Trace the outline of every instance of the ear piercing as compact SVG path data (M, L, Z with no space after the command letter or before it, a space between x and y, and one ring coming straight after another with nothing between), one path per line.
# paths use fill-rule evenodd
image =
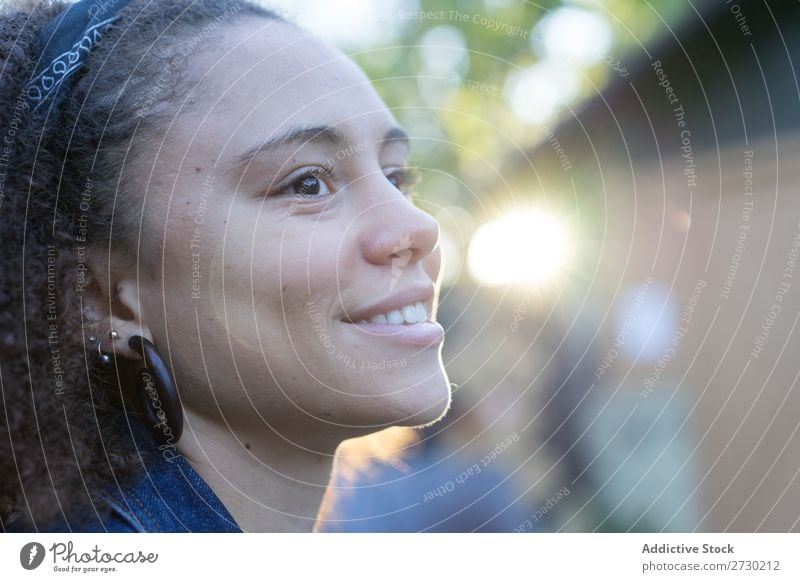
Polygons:
M96 335L91 335L88 339L91 344L97 344L97 359L101 364L105 365L109 364L111 360L111 356L102 350L102 342ZM119 339L120 335L117 331L112 329L108 335L109 339L113 341Z
M142 356L144 366L139 371L139 376L141 387L139 392L145 414L149 421L150 429L161 444L160 449L168 447L174 447L181 437L183 426L183 414L181 401L169 368L161 357L153 343L141 336L134 335L129 338L128 345Z

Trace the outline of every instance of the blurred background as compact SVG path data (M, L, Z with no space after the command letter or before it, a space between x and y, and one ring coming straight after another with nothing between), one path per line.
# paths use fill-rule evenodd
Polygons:
M800 195L800 93L795 62L800 62L800 7L796 1L694 0L452 1L438 0L264 0L314 32L331 40L361 64L414 142L414 164L421 176L417 203L440 221L445 267L439 321L447 328L443 358L454 387L453 407L445 421L411 435L404 431L344 447L320 529L333 531L800 531L800 392L797 388L800 357ZM391 442L400 454L380 461L378 449ZM357 461L375 457L366 468Z

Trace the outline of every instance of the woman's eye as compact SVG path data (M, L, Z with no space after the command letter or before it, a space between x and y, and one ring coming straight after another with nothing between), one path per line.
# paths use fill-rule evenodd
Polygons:
M324 196L332 193L324 180L316 174L307 174L297 179L289 185L289 189L293 194L301 196Z
M398 170L387 174L386 177L397 189L407 195L413 194L414 178L410 171L403 170Z

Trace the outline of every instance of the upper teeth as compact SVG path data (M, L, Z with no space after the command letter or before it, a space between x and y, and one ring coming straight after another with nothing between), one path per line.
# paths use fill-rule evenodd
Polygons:
M362 320L358 323L389 324L410 324L427 321L428 317L427 311L421 302L417 302L403 307L400 309L390 311L384 314L380 314L372 317L368 320Z

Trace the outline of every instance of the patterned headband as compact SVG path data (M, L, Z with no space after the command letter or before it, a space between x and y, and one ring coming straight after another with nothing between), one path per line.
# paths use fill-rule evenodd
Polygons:
M61 89L82 65L93 48L102 37L103 32L120 16L116 12L128 4L131 0L81 0L69 6L50 23L42 32L40 39L41 56L35 75L26 86L26 92L34 112L43 104L52 98L53 107L57 107L62 97Z

